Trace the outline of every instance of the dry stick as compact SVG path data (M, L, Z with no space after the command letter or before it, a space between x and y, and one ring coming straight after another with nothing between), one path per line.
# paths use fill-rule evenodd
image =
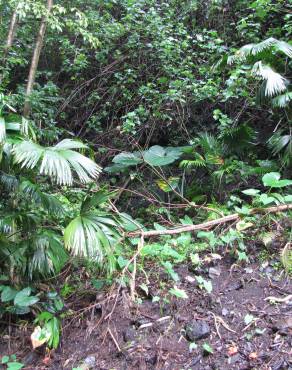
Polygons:
M183 226L175 229L165 230L160 230L140 231L128 233L128 237L135 237L143 235L144 238L148 238L154 236L169 235L180 234L178 233L197 231L195 230L200 230L212 227L218 225L233 221L240 220L240 213L236 213L227 216L210 221L205 222L200 224ZM287 204L266 208L257 208L251 209L250 214L265 213L273 213L282 212L287 210L292 209L292 204L287 205Z

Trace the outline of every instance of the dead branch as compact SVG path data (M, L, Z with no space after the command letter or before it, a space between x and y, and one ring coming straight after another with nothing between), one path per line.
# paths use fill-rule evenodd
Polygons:
M240 213L235 213L230 215L226 216L210 221L194 225L189 225L167 230L153 230L145 231L139 230L141 231L132 232L127 234L128 237L135 237L143 235L144 238L147 238L155 236L168 235L172 235L181 233L186 232L191 232L204 229L211 228L218 225L224 224L228 222L240 220ZM292 209L292 204L285 204L281 205L267 208L257 208L251 209L250 214L258 214L265 213L263 214L282 212L287 210Z

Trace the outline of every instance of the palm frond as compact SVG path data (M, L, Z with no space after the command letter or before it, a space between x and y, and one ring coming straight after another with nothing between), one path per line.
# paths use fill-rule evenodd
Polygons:
M15 158L15 162L26 168L33 169L40 163L40 173L44 175L48 175L60 185L72 185L73 181L72 169L77 174L81 182L86 183L97 177L101 171L101 169L95 162L72 149L82 149L87 147L85 145L70 139L65 139L55 146L53 147L44 147L30 141L24 141L14 146L13 151Z
M289 44L283 41L276 40L278 41L275 44L275 50L279 51L285 54L287 57L292 58L292 45Z
M272 105L275 107L283 108L287 107L292 99L292 91L285 93L275 97L272 100Z
M13 218L6 216L7 217L0 218L0 233L4 234L8 234L12 232L13 226Z
M56 215L60 215L64 214L64 210L62 205L61 203L57 198L50 194L48 194L42 191L39 186L35 184L28 180L25 180L21 182L20 187L20 192L22 192L28 199L33 201L35 204L40 206L50 213Z
M196 145L202 148L204 154L213 154L211 155L217 154L217 155L221 154L222 150L223 150L222 145L216 137L206 132L204 132L199 134L197 139L196 141Z
M73 256L79 256L87 258L91 258L100 262L104 256L107 256L113 253L114 242L118 239L119 235L117 231L118 225L113 219L107 216L99 216L94 212L87 212L73 219L65 229L64 236L65 247L72 252Z
M4 143L6 138L6 130L5 119L2 117L0 117L0 145Z
M288 80L287 80L280 74L276 72L269 66L264 64L260 61L259 61L254 64L254 65L252 69L252 74L261 78L265 80L266 84L265 91L266 96L271 97L272 97L277 94L281 93L287 89L286 84L288 84Z
M11 191L15 191L17 188L19 184L19 182L16 176L2 172L0 172L0 182L4 187L6 190Z
M27 256L28 264L26 267L30 280L35 275L47 276L58 273L62 268L66 262L68 257L67 253L64 249L60 239L58 235L51 231L46 231L36 235L30 239L24 241L22 246L27 246L28 255Z
M272 50L284 53L287 57L292 58L292 46L286 42L278 40L272 37L267 39L255 44L256 43L247 44L242 47L232 56L228 57L227 64L231 65L236 62L245 61L248 57L253 56L260 56L263 52L268 51L272 51Z
M292 135L288 134L284 134L280 131L279 131L274 134L271 137L268 142L268 145L274 155L279 154L281 154L281 158L284 165L288 165L292 163Z

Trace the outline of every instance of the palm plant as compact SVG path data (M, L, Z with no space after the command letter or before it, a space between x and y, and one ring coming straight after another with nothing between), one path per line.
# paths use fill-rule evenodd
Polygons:
M0 265L3 270L10 274L10 278L15 280L21 273L30 279L37 276L46 276L60 271L68 256L67 251L71 252L73 256L81 256L85 258L93 258L100 262L105 255L109 260L110 271L113 271L113 257L114 247L119 237L120 226L117 219L112 216L110 212L100 208L102 204L108 201L109 195L100 191L90 194L96 189L93 182L102 170L95 162L77 151L88 149L85 145L77 141L69 139L63 140L55 146L45 147L35 142L35 136L29 135L30 131L28 122L20 117L10 113L11 108L2 96L0 110L0 190L2 201L0 208ZM86 184L91 183L85 198L81 203L80 211L76 212L77 204L62 201L65 188L60 187L73 184L76 177L83 185L83 189ZM79 193L82 198L85 191L80 188Z
M292 84L289 78L291 74L292 45L284 41L281 41L274 38L269 38L259 43L246 45L241 48L233 55L229 56L225 55L217 64L217 66L224 65L235 65L236 69L241 69L243 65L246 72L256 80L261 82L257 92L257 98L260 103L269 103L273 109L283 109L282 126L278 127L278 131L272 135L268 143L274 155L282 153L281 157L283 165L290 165L292 162L292 133L291 128L292 114L291 110L292 92Z

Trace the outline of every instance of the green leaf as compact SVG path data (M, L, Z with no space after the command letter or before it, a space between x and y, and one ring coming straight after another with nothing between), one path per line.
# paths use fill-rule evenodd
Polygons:
M184 290L177 288L175 285L173 289L172 287L169 291L169 293L179 298L183 299L187 299L188 297L187 293Z
M202 347L205 353L209 354L213 354L214 350L213 349L208 343L204 343Z
M3 364L6 364L9 360L9 356L3 356L1 360L2 365Z
M30 296L31 292L31 288L27 287L29 288L26 288L17 293L14 299L14 305L27 307L32 305L39 301L39 298L35 296Z
M246 325L248 325L252 322L253 322L255 318L254 317L254 316L250 314L246 314L245 318L244 316L244 321Z
M266 174L265 174L262 179L264 186L272 187L276 188L280 188L292 185L292 180L286 180L288 179L280 180L281 175L277 172L271 172Z
M17 293L17 290L8 286L7 286L2 290L1 297L1 301L4 302L8 302L14 299Z
M159 188L165 192L169 192L172 191L178 186L180 179L179 177L171 177L166 180L168 181L161 180L157 180L156 183L159 187Z
M21 363L17 362L8 362L7 365L7 370L18 370L22 369L25 365Z
M127 266L127 265L129 262L129 260L124 258L124 257L120 255L117 260L118 266L119 264L120 269L122 269Z
M126 153L121 153L114 157L113 161L116 165L117 164L125 166L130 166L137 165L143 162L142 158L140 153L130 153L124 152Z
M256 189L247 189L241 192L243 193L243 194L251 196L255 196L259 194L260 192L260 190Z
M152 147L149 150L144 152L144 158L145 162L146 162L152 166L163 166L168 165L174 162L178 159L179 159L183 152L182 152L181 148L171 148L173 147L165 148L157 145Z

